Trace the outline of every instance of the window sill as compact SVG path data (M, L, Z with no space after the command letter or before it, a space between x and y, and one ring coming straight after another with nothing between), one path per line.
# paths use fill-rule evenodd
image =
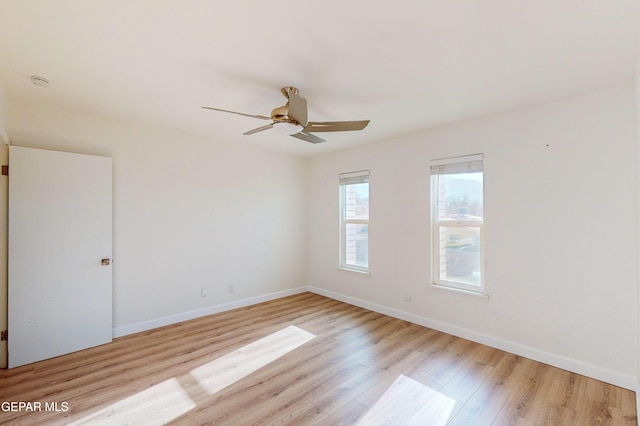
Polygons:
M451 293L478 299L488 301L489 299L489 295L483 292L478 291L478 292L474 291L445 286L440 284L433 283L428 286L437 291L439 291Z
M370 277L371 275L370 271L364 271L342 267L338 267L338 271L342 273L351 273L367 277Z

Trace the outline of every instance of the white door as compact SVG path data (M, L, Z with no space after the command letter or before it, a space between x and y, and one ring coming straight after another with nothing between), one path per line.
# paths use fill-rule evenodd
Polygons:
M8 363L11 368L106 343L112 341L112 272L110 263L112 248L112 162L110 158L11 146L9 151L8 320Z

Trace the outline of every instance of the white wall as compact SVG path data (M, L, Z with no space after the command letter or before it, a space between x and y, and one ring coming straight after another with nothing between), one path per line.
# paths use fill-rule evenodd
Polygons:
M0 128L6 130L9 121L8 114L8 94L2 78L0 76ZM0 141L1 143L1 138Z
M12 119L9 128L13 145L25 146L109 156L113 157L114 171L113 253L114 301L114 333L121 335L301 290L306 285L307 263L307 160L258 148L232 145L167 129L86 117L69 113L11 104L10 109ZM228 294L227 285L236 285L236 293ZM202 287L208 289L208 297L200 297Z
M635 390L638 359L636 306L638 293L636 279L637 194L634 89L629 85L549 104L460 123L395 140L312 158L310 164L310 237L309 283L314 291L456 334ZM485 154L485 243L487 300L430 288L429 207L429 160L475 153ZM370 277L338 271L338 210L337 181L339 172L370 169ZM403 301L404 292L412 292L412 302Z

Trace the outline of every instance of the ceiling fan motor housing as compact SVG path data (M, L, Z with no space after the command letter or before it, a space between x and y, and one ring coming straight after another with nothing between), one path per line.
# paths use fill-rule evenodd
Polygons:
M287 104L283 106L278 107L272 110L271 114L271 118L275 121L282 122L297 122L293 118L289 117L289 104L287 101Z

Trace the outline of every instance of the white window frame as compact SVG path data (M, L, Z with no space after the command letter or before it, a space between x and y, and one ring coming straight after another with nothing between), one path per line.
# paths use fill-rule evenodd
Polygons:
M485 295L484 249L484 212L482 221L468 221L438 220L438 178L442 175L461 173L481 172L484 174L483 154L472 155L434 160L430 164L431 188L431 217L432 279L432 285L438 287ZM479 286L441 277L444 254L441 253L440 230L444 227L477 228L479 232L480 247L479 251L480 261L480 281ZM484 191L484 176L483 177L483 193Z
M348 252L347 243L346 229L349 224L369 225L369 218L365 219L359 218L348 218L346 214L347 209L346 188L349 185L363 183L369 183L369 170L364 170L348 173L341 173L339 176L339 211L340 219L339 269L369 274L370 270L368 261L366 266L349 263L347 259ZM367 254L369 251L369 245L367 239Z

